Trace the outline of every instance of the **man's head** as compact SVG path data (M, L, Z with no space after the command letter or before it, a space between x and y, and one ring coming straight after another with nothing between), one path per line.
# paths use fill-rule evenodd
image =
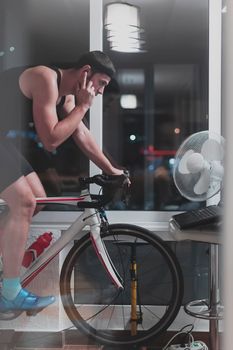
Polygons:
M84 79L84 75L86 75L87 82L91 80L95 91L95 95L103 94L105 88L109 83L111 79L115 73L115 67L110 59L107 55L100 51L91 51L81 56L74 68L79 70L81 78Z
M92 74L97 73L101 73L105 74L111 78L113 77L116 71L114 66L112 62L108 56L104 53L101 51L92 51L84 54L80 57L75 67L76 68L81 68L86 65L87 65L91 66Z
M78 61L74 62L54 64L56 66L62 69L74 69L78 71L81 82L84 78L85 73L87 82L91 80L93 82L93 86L95 90L95 95L103 94L105 88L108 84L114 75L116 71L114 66L111 60L106 54L101 51L92 51L84 54L80 57Z

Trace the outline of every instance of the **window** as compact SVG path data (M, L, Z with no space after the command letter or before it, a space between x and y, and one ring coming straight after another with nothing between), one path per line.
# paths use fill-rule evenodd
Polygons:
M98 127L93 128L94 135L103 145L104 152L114 161L130 170L132 179L132 193L128 207L115 206L111 207L116 214L118 209L124 209L132 211L143 211L143 221L166 221L172 210L187 210L192 204L180 196L174 185L172 178L172 170L174 155L179 146L186 137L193 133L207 128L218 129L220 122L220 87L220 63L219 54L221 26L219 20L221 13L217 0L209 2L207 0L151 1L134 0L133 4L140 6L141 24L145 31L145 51L138 53L124 53L110 50L106 37L106 31L97 23L90 14L92 9L96 16L96 8L100 9L101 16L110 0L71 0L67 1L45 0L38 1L24 0L17 2L4 0L1 4L1 35L3 46L0 50L0 66L1 70L13 67L32 64L75 61L80 54L90 49L103 49L111 57L117 68L116 79L112 81L103 98L103 104L97 105L97 115L90 116L90 123L98 119ZM88 174L90 167L88 161L70 139L53 154L47 154L38 142L32 125L28 123L28 128L23 134L11 133L17 137L24 138L30 145L28 156L38 173L49 195L71 195L79 191L78 176ZM96 35L100 36L97 41L92 37Z
M117 70L116 78L109 86L104 97L103 114L103 138L104 150L113 156L115 160L130 170L132 181L132 193L128 209L154 211L186 210L201 203L191 203L180 195L173 184L172 173L175 154L181 142L194 132L208 129L208 69L209 65L208 48L208 18L209 12L207 0L173 2L166 0L160 2L146 1L137 1L132 3L140 7L141 25L145 32L144 36L145 44L142 52L132 53L119 52L111 50L107 38L108 32L104 30L104 49L116 64ZM104 11L111 1L104 0Z

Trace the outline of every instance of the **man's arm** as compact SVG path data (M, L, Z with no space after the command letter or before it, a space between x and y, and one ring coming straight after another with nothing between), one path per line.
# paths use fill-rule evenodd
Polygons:
M122 175L123 171L114 167L108 159L103 153L92 135L89 130L82 121L80 123L72 135L75 142L85 155L98 166L101 170L107 174L112 175ZM66 97L66 100L63 109L64 115L69 114L74 107L75 102L74 100L74 96L70 95Z
M57 116L56 105L58 99L57 78L56 73L47 67L39 66L27 72L28 76L24 75L20 81L22 90L27 96L33 100L33 116L36 129L40 139L44 146L49 151L54 150L68 138L73 135L74 140L80 148L87 156L91 160L107 174L122 174L122 170L116 169L105 156L89 131L81 121L92 104L95 94L91 81L87 82L87 74L85 73L80 87L78 87L76 97L78 98L79 104L75 107L74 98L72 95L67 96L64 108L65 115L63 119L59 121Z
M59 121L57 116L56 105L58 99L57 78L55 72L48 68L43 66L39 66L31 70L28 70L21 80L21 89L25 88L27 91L29 96L33 101L33 117L36 129L40 139L44 146L49 152L55 149L73 134L79 124L90 107L94 97L94 93L92 89L88 84L86 87L86 75L82 85L78 93L80 102L78 106L74 106L65 117L63 120Z
M73 134L73 138L75 142L87 157L92 161L105 173L111 175L120 175L124 172L123 171L114 167L105 155L104 155L99 146L90 132L83 122L81 122L78 127Z

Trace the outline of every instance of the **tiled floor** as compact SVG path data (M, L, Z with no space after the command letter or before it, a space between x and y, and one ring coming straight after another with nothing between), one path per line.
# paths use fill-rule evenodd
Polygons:
M18 347L13 349L16 350L106 350L104 349L108 350L107 348L101 347L92 346L78 345L67 345L62 348L22 348ZM140 350L147 350L147 348L145 347L141 347Z
M18 348L18 347L13 350L105 350L105 348L103 347L90 346L80 345L68 345L61 348L27 348ZM145 347L141 347L140 350L147 350L147 348ZM106 350L108 350L107 347Z
M114 350L123 350L122 347L114 347L96 344L93 339L77 330L68 330L60 332L16 332L13 330L0 330L0 350ZM138 347L134 345L128 347L126 350L161 350L165 345L170 340L174 337L174 332L167 332L156 338L149 346L144 346ZM193 334L194 338L205 342L209 346L209 333L195 332Z

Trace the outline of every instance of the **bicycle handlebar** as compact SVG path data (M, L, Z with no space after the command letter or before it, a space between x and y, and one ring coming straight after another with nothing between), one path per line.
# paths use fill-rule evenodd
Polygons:
M125 184L124 183L128 181L129 175L126 173L119 175L109 175L101 174L95 175L91 177L83 177L79 179L79 181L82 189L83 188L87 188L87 185L92 184L96 184L102 187L112 187L117 188L115 187L120 187Z
M83 201L78 203L78 208L95 208L97 209L102 207L108 203L111 202L114 196L119 189L123 189L123 192L125 192L124 190L129 187L129 173L125 171L122 175L109 175L101 174L90 177L84 177L79 179L81 189L87 189L89 184L95 184L103 188L104 194L100 195L90 195L93 201L89 202Z

